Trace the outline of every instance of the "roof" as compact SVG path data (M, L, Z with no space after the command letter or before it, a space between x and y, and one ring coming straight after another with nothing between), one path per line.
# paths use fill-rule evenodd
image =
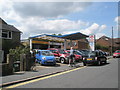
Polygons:
M16 28L12 25L7 25L9 24L5 25L7 24L2 24L2 28L1 26L0 29L5 30L17 32L23 33L21 31Z
M76 33L68 34L60 36L59 37L61 38L73 40L76 40L88 37L90 37L86 35L79 32Z
M35 38L40 37L45 35L46 36L56 37L60 37L55 35L54 35L42 34L43 35L39 35L31 37L29 38Z
M46 36L56 37L66 39L75 40L82 39L88 37L90 37L86 35L79 32L76 33L68 34L60 36L54 35L52 35L44 34L31 37L29 38L35 38L40 37L45 35Z
M12 25L8 25L4 20L0 18L0 23L1 21L0 25L0 29L5 30L17 32L23 33L21 31L16 28Z

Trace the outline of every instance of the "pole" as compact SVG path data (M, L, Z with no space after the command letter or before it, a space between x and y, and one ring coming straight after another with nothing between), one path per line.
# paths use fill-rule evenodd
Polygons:
M111 48L111 56L113 52L113 46L114 48L113 41L113 26L112 28L112 34L111 45L112 43Z

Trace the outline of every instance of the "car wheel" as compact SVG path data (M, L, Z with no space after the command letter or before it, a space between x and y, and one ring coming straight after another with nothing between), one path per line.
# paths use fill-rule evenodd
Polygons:
M63 65L65 63L65 59L63 58L60 59L60 60Z
M98 61L97 64L99 67L101 65L101 61Z

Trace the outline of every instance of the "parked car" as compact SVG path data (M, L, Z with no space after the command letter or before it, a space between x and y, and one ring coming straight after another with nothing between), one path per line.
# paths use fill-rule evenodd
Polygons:
M113 54L113 58L115 58L120 57L120 50L116 50Z
M63 50L58 49L54 48L50 48L47 50L49 50L53 53L55 57L57 62L61 62L62 64L65 63L69 63L69 54L67 53Z
M105 63L107 63L107 59L105 55L103 54L104 53L98 50L94 50L96 51L90 51L87 53L86 54L86 55L83 59L83 65L86 66L88 64L95 64L100 65L104 62Z
M77 50L72 51L74 52L75 57L75 61L78 62L81 60L82 60L82 53ZM70 50L66 50L66 52L70 54Z
M36 58L36 62L37 62L42 65L56 65L56 61L54 55L52 54L53 53L48 50L38 50L36 56L35 54Z

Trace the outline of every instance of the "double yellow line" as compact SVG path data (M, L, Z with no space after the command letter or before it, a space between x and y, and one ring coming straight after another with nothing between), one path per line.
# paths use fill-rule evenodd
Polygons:
M63 72L52 75L41 78L36 79L29 81L25 81L27 82L20 83L6 87L6 89L18 87L24 85L35 82L46 79L60 75L68 73L74 71L81 69L86 67L87 66L82 66L84 67L81 67L70 70Z

